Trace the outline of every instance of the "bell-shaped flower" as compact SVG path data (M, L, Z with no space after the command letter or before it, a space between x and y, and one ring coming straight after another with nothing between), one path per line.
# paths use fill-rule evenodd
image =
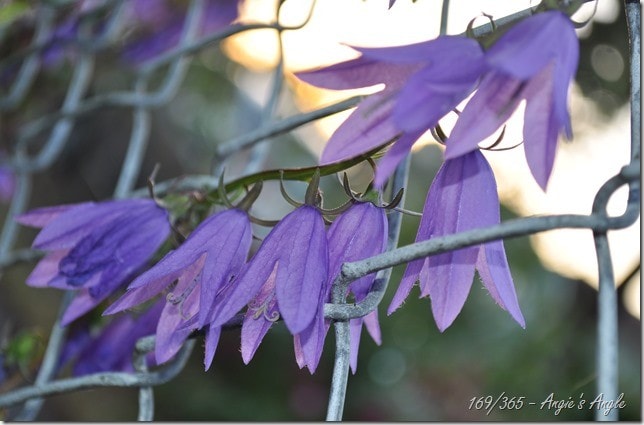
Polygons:
M163 307L163 303L156 303L149 309L137 317L130 315L123 315L115 318L100 330L97 334L93 335L87 324L83 324L78 328L73 328L70 337L63 348L60 359L60 366L73 359L72 373L77 376L85 375L93 373L111 371L135 371L132 360L137 341L141 338L153 334ZM154 358L146 359L148 366L155 365Z
M381 253L386 249L387 233L387 222L385 211L369 202L358 202L353 205L336 219L329 228L327 235L329 247L329 278L326 282L318 307L315 319L303 332L295 336L295 350L297 362L300 368L307 366L311 373L315 372L323 350L324 340L331 322L324 318L324 303L330 302L330 292L335 279L340 274L343 263L361 260ZM350 364L354 374L357 367L358 350L363 322L376 343L380 345L381 337L378 321L377 311L373 311L363 318L355 318L350 320ZM362 301L370 290L376 274L369 274L349 284L349 291L353 294L355 302Z
M416 281L420 282L421 297L429 295L434 319L441 332L451 325L461 310L470 290L476 268L483 283L496 303L504 309L524 328L525 322L519 307L502 239L419 259L409 263L388 310L389 315L402 304ZM500 222L499 201L493 172L482 154L476 150L462 156L446 161L438 172L428 192L416 238L417 242L469 230L493 226Z
M294 336L294 343L296 360L300 368L307 366L311 373L315 372L323 350L324 340L331 322L324 318L324 304L330 301L330 292L332 285L344 262L357 261L380 253L385 249L387 224L384 211L370 203L356 203L337 218L330 227L327 234L329 257L329 271L328 278L321 289L315 312L315 317L305 329ZM249 303L242 326L241 340L241 349L243 361L249 363L270 327L280 318L275 288L278 267L274 266L257 296ZM357 363L357 353L363 318L351 319L351 364L354 371ZM352 283L349 288L357 301L364 299L371 287L375 275L371 274ZM380 344L380 332L377 320L377 311L365 315L364 322L375 341Z
M330 289L334 280L341 272L342 264L353 261L358 261L382 253L387 245L387 219L384 209L380 208L369 202L358 202L335 220L329 229L328 235L329 243L329 278L328 285ZM350 362L351 370L355 373L358 366L358 352L363 323L375 342L380 345L381 341L380 326L378 322L378 311L375 310L365 316L349 320ZM354 302L360 302L365 298L371 289L376 275L373 273L352 282L349 286L349 292L353 294ZM311 371L315 372L315 367L311 370L311 365L317 366L321 353L325 332L322 336L322 342L318 342L319 352L313 351L309 341L303 338L302 351ZM320 317L325 310L320 309ZM326 325L327 330L329 325L327 320ZM327 302L331 302L327 295Z
M147 262L166 239L170 232L167 212L150 199L132 199L94 203L86 203L37 209L19 216L15 219L22 224L42 229L34 240L32 248L48 252L28 277L26 283L35 287L51 287L78 292L63 315L62 324L66 325L93 308L132 278Z
M321 212L314 206L305 204L296 209L283 218L266 237L258 250L227 289L216 301L208 321L213 326L220 326L229 320L253 299L270 279L275 279L275 293L278 309L287 327L292 334L297 334L306 328L314 318L323 285L327 278L328 262L328 250L324 223Z
M573 136L567 106L568 88L576 72L579 54L579 44L573 24L566 15L558 11L547 11L521 21L506 32L484 55L490 70L460 115L446 143L445 159L451 159L477 149L477 144L497 130L512 114L522 100L526 100L523 134L523 138L526 158L531 171L538 184L545 190L553 165L559 132L563 131L569 139Z
M319 87L338 90L361 88L384 83L385 89L368 97L334 133L326 145L319 163L326 164L362 155L398 138L378 164L374 184L380 188L401 160L409 153L412 146L424 132L436 126L441 118L453 109L473 91L481 75L486 69L482 49L476 41L462 36L442 36L433 40L409 45L381 48L355 48L363 55L359 58L317 70L297 73L298 77L306 82Z
M166 303L157 326L155 352L157 363L163 363L172 358L178 351L193 329L200 328L207 324L210 311L216 299L242 267L247 258L252 240L252 232L248 214L240 209L234 208L216 213L203 221L176 250L170 252L150 269L136 278L129 286L126 293L106 310L105 314L112 314L128 309L145 302L169 288L171 292L166 296ZM207 370L212 361L219 337L220 326L211 326L206 329L206 347L205 364Z

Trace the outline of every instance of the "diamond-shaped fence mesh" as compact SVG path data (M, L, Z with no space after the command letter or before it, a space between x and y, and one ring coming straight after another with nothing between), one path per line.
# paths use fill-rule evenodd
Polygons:
M264 173L266 180L279 181L279 172L265 171L292 168L285 180L306 180L311 173L298 174L294 167L315 167L316 160L303 140L317 137L309 124L356 106L364 98L362 94L304 112L286 84L283 36L305 27L315 17L314 2L296 24L284 24L277 19L282 2L273 6L273 20L267 23L232 22L240 1L153 2L120 0L15 2L0 1L0 132L2 139L1 168L12 191L0 237L0 265L4 277L3 287L23 284L14 280L43 255L26 247L30 243L14 217L33 207L111 198L119 199L155 195L191 194L194 203L216 191L222 171L244 184L244 178ZM332 379L326 419L337 420L343 417L350 359L350 319L367 315L381 304L394 267L415 259L499 239L510 239L561 228L592 229L598 266L595 394L603 394L606 400L618 400L618 301L607 233L633 225L640 216L640 3L624 2L630 37L631 121L630 161L596 193L591 213L532 216L501 221L499 225L444 236L417 243L399 244L402 213L390 212L388 250L369 259L347 263L324 313L335 329L333 370L318 379ZM133 371L105 372L61 378L59 358L72 331L56 322L38 357L39 366L15 361L33 374L33 382L17 385L4 381L0 402L6 420L34 420L49 396L100 387L138 388L139 420L153 420L155 387L177 379L186 365L199 334L189 340L170 362L150 368L145 358L154 350L154 337L141 338L136 345ZM270 44L251 46L271 53L258 74L240 72L241 65L227 58L238 46L229 42L236 36L259 31ZM369 294L360 302L347 302L344 288L356 279L377 272L377 278ZM480 37L532 13L529 9L474 28L474 35ZM390 182L391 197L412 178L409 161L402 161ZM279 187L260 199L269 207L258 207L258 214L281 215L287 209L277 201ZM619 215L609 214L606 206L615 192L626 185L629 191L626 207ZM2 356L7 361L10 313L3 314ZM617 419L618 408L606 416L597 412L597 418ZM71 292L63 297L61 313L72 298ZM345 163L344 168L324 170L326 176L350 167ZM22 297L37 298L39 293L21 291ZM285 181L287 192L301 188ZM231 408L243 409L244 404L231 402ZM471 396L464 397L463 411Z

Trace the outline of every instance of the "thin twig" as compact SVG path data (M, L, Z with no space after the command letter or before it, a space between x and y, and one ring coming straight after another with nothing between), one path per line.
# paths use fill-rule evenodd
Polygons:
M173 360L156 370L146 373L110 372L104 372L50 382L39 386L32 386L21 388L0 396L0 407L8 407L32 398L42 397L86 389L102 387L137 387L161 385L171 380L185 367L195 343L195 340L189 340L181 349Z

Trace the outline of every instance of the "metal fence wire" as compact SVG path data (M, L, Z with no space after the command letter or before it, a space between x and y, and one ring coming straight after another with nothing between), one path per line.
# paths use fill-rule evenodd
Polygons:
M127 147L113 192L114 199L147 196L147 189L134 187L146 171L142 169L151 133L154 110L173 103L188 74L194 58L233 35L258 30L272 30L280 41L283 33L306 26L310 16L295 26L282 25L278 18L282 1L275 9L275 20L270 23L234 23L204 34L200 27L212 2L197 0L188 1L175 45L124 70L121 82L129 88L101 91L96 79L105 58L116 59L132 29L132 2L121 0L87 1L43 0L38 2L0 1L0 82L6 88L0 99L0 128L3 140L2 167L11 170L15 178L15 186L0 237L0 266L6 276L14 266L40 258L40 252L16 246L20 230L14 218L33 205L32 183L38 174L60 163L73 144L73 131L94 113L119 111L119 119L125 120L124 112L132 116L127 122L114 122L119 134L129 133ZM393 266L428 256L491 241L529 235L554 229L575 228L592 230L599 267L598 314L596 344L597 393L603 393L608 400L618 399L618 356L617 295L607 235L612 230L625 228L636 222L640 213L640 59L640 5L638 1L624 0L630 39L630 78L631 134L630 161L596 193L591 215L570 214L527 217L505 221L496 226L453 234L398 247L401 213L389 213L388 251L364 260L345 263L335 285L331 303L324 306L325 317L332 320L335 331L335 358L327 416L327 420L340 420L343 414L349 369L349 319L364 316L378 307L387 288ZM145 358L154 348L154 337L143 337L136 345L133 372L104 372L75 377L57 378L56 373L60 354L69 332L57 322L53 326L37 377L32 384L0 394L0 407L5 408L5 419L32 420L36 418L47 396L99 387L133 387L139 389L139 420L152 420L154 408L153 387L170 381L182 371L195 344L194 338L189 339L176 357L166 364L148 370ZM248 151L240 174L247 175L260 171L269 145L265 141L291 132L311 122L352 108L365 97L356 96L310 112L295 112L286 118L275 115L284 85L284 61L280 54L271 79L266 104L254 111L256 125L217 145L211 174L196 174L154 183L156 196L179 191L212 191L218 187L220 173L229 158L239 152ZM56 103L43 101L30 108L31 94L43 84L67 85L60 106L54 110L44 107ZM357 303L347 302L345 289L351 282L375 272L379 273L367 297ZM492 33L497 28L530 15L533 11L529 9L473 28L473 35L479 37ZM628 205L620 216L610 216L607 211L607 203L616 190L625 185L629 188ZM390 185L392 193L405 186L408 178L409 161L398 166ZM48 74L46 70L56 61L63 61L63 70ZM444 33L449 1L443 0L442 29ZM608 416L598 412L597 419L617 420L616 408ZM62 312L72 296L68 292L63 301Z

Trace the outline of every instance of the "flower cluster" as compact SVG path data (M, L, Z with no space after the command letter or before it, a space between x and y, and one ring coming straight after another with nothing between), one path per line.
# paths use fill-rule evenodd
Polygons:
M154 360L158 364L168 361L175 355L192 332L200 329L205 335L205 368L210 368L222 328L247 306L243 314L241 348L243 360L248 363L273 323L281 318L294 337L295 355L298 365L314 372L320 359L329 322L324 316L323 307L330 299L331 288L344 262L362 259L381 253L385 250L387 222L384 209L354 198L338 211L328 212L321 207L321 196L317 188L319 177L316 173L309 187L305 202L277 223L248 261L252 238L251 217L247 211L260 193L261 184L256 185L237 206L217 212L203 220L176 249L170 251L152 267L136 276L169 235L168 213L152 200L126 200L37 209L17 218L23 224L42 228L33 244L34 248L49 251L26 280L29 285L40 287L48 286L78 292L63 317L63 324L67 325L97 305L108 296L129 282L126 292L104 312L109 315L142 306L162 294L161 300L137 322L126 316L113 320L98 337L90 337L88 331L80 332L70 341L65 358L77 357L74 372L108 370L131 365L128 356L136 339L132 335L156 334ZM381 342L376 311L351 321L352 366L355 371L360 334L363 322L376 342ZM374 274L352 283L346 293L359 302L367 295L374 280ZM111 353L112 361L88 359L96 353ZM325 214L340 214L327 229ZM130 341L118 349L112 347L118 339Z
M445 163L436 176L427 196L416 241L487 226L499 223L499 205L493 173L477 145L501 126L523 100L527 101L523 134L526 157L535 180L545 189L552 170L558 135L563 130L570 139L571 129L567 105L567 92L578 63L578 42L571 19L560 11L550 10L523 20L505 32L489 49L485 50L475 40L462 36L446 36L416 44L384 48L355 48L362 54L359 58L320 69L296 74L303 81L323 88L348 89L384 84L385 88L362 102L353 113L334 133L322 152L321 163L326 164L354 157L394 141L377 165L375 185L382 186L419 137L437 125L439 120L473 93L445 143ZM416 281L420 281L421 296L430 296L435 320L441 332L452 323L464 305L476 268L491 296L522 326L526 326L519 308L502 242L498 241L414 261L410 263L389 309L389 314L400 306Z
M170 214L154 199L108 201L37 209L16 218L20 223L41 229L32 246L47 253L27 279L27 285L75 291L75 296L62 317L62 324L68 325L126 286L126 290L103 314L110 315L137 308L150 308L136 319L119 315L97 336L82 328L69 342L64 359L75 358L74 373L131 369L130 357L137 337L155 333L154 363L168 362L196 330L205 334L205 369L211 366L223 327L241 322L241 351L243 362L249 363L271 326L280 319L293 336L296 363L314 373L319 363L330 321L324 317L324 304L330 302L332 289L344 263L366 259L386 251L387 221L385 209L355 197L346 184L345 189L352 198L345 207L332 211L323 210L317 172L313 175L304 201L274 226L252 255L253 230L250 209L262 189L260 180L235 207L223 195L228 208L213 213L195 226L187 238L148 269L148 265L171 233ZM429 188L416 238L416 242L500 223L499 202L494 174L477 144L500 128L522 101L526 101L524 135L525 154L533 176L545 191L551 172L559 133L572 137L566 93L577 67L578 44L570 18L558 11L547 11L522 21L510 28L486 51L476 40L462 36L445 36L417 44L384 48L357 48L361 57L318 70L299 73L297 77L316 86L334 89L350 89L384 84L383 90L365 99L331 137L321 157L322 165L352 158L391 144L377 165L373 186L379 190L417 140L471 95L446 141L445 160ZM502 240L494 241L411 261L389 307L389 315L403 303L417 281L421 296L429 296L434 319L441 333L453 323L463 307L476 272L494 300L525 328ZM124 56L137 64L175 45L184 25L164 2L137 0L127 4L131 13L152 27L166 28L147 40L129 46ZM350 365L355 374L362 325L379 345L381 339L377 310L350 321ZM201 32L210 32L235 20L239 0L211 1L201 23ZM370 293L376 275L370 274L351 283L343 295L358 303Z
M578 59L578 42L571 19L559 11L546 11L517 23L486 51L475 40L462 36L442 36L437 39L410 45L382 48L354 48L362 54L359 58L317 70L298 73L299 79L319 87L333 89L352 89L384 84L386 88L362 102L355 111L333 134L322 153L321 164L327 164L363 154L398 138L377 166L375 184L381 186L402 158L408 154L413 144L426 131L436 126L439 120L477 89L475 94L461 114L446 144L446 158L451 159L477 149L477 144L496 130L507 120L522 100L526 100L524 135L527 159L536 180L544 189L550 175L558 135L562 127L571 138L570 120L567 110L567 90L576 70Z

